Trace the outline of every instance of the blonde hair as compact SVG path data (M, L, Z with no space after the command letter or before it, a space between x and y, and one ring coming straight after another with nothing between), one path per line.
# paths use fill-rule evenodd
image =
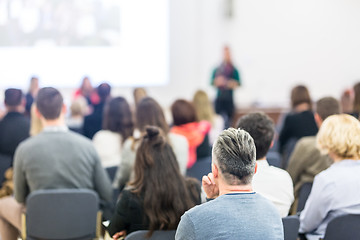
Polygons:
M322 153L331 153L335 155L341 159L358 159L360 156L360 122L355 118L347 114L339 114L330 116L323 122L317 135L317 145Z
M197 117L197 120L204 120L209 121L212 125L214 121L214 115L215 115L213 107L211 102L210 102L208 97L204 90L198 90L195 94L193 98L193 104L195 108Z
M70 107L71 115L72 116L84 116L88 111L88 106L87 102L85 98L81 96L77 97L72 103Z
M40 119L37 115L35 111L35 107L36 105L34 102L31 107L31 112L30 131L30 136L34 136L41 132L43 130L43 126Z

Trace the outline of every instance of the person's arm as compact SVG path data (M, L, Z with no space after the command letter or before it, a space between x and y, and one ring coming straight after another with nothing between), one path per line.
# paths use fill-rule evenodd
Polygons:
M29 194L29 189L24 172L23 159L23 153L21 145L17 148L14 157L14 195L16 200L20 203L25 203L27 195Z
M304 170L304 168L307 166L303 163L307 160L303 158L304 154L303 154L306 150L302 140L299 140L296 145L293 152L290 157L289 162L287 169L287 171L290 175L292 179L294 187L297 183L298 183L300 179L299 178Z
M196 239L195 230L195 229L194 225L187 213L185 213L181 218L180 222L177 229L175 237L176 240L192 240Z
M121 195L119 202L117 203L116 210L113 215L110 222L109 227L108 225L107 230L112 238L115 234L120 235L120 234L116 234L127 230L127 226L129 225L129 221L128 220L130 216L129 215L129 201L130 195L129 191L125 190L124 190ZM125 234L121 235L126 235L126 231Z
M327 215L331 208L333 197L334 183L326 183L324 176L315 177L312 189L304 208L300 215L300 222L299 233L309 233L317 229L323 221Z
M234 89L238 87L239 86L241 86L241 81L239 73L237 69L235 67L231 78L228 82L227 80L227 88L230 89Z

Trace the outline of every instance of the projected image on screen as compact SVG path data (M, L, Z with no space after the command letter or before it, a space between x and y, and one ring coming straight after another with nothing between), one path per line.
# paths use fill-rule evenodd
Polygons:
M168 0L21 0L0 0L0 65L2 69L0 73L0 87L7 87L12 86L23 87L27 86L30 76L34 75L39 76L42 85L50 85L58 87L76 87L84 75L90 76L95 84L105 81L115 86L138 86L163 85L168 82L169 31L168 26Z

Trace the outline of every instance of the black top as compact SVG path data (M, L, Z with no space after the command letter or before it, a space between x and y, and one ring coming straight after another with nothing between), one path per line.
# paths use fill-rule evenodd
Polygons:
M84 118L84 122L82 132L83 135L91 139L92 139L96 132L100 131L102 129L103 111L105 104L106 103L100 103L94 107L94 109L93 113L89 115Z
M0 154L11 156L13 158L14 153L19 143L29 137L30 123L29 119L22 114L17 112L9 112L0 122Z
M317 134L318 128L314 118L314 115L312 111L304 111L299 113L291 113L286 116L282 130L280 131L279 142L279 149L280 153L282 153L287 142L291 139L299 139L305 136L313 136Z
M149 230L149 222L148 218L145 214L143 207L143 199L136 194L132 193L131 190L123 190L120 196L120 199L117 204L115 212L107 229L110 235L113 236L114 234L123 230L126 230L127 234L135 231L142 230ZM197 180L191 179L187 183L191 197L195 205L201 203L201 187ZM196 187L194 184L196 180Z

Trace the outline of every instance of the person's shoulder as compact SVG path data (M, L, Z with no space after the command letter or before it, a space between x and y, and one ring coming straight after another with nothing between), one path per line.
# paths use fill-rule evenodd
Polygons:
M185 138L184 136L177 133L170 132L169 131L168 136L171 142L172 143L176 144L177 143L180 141L188 143L187 142L186 136Z
M286 179L290 179L291 181L291 178L289 174L286 170L273 166L270 166L270 169L273 173L275 175L278 177L281 177L285 179L286 177Z
M316 141L316 136L305 136L307 137L303 137L298 140L297 145L306 147L309 146L317 146L315 145Z
M68 140L74 142L74 144L81 144L93 147L92 141L84 136L76 132L69 130L64 133L66 138L70 139Z

